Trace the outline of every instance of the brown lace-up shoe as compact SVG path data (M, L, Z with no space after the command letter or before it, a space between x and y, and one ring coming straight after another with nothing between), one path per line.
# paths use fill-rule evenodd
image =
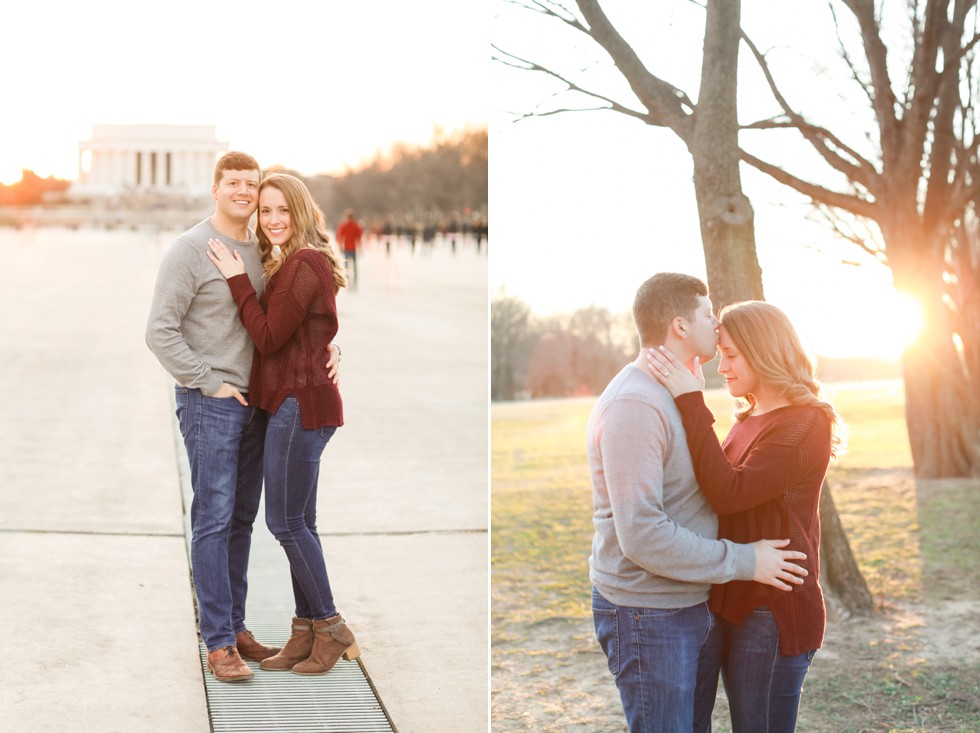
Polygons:
M246 680L252 678L254 674L240 656L235 646L230 645L208 653L207 658L207 665L208 669L218 681L229 682Z
M236 644L240 655L244 660L260 661L273 656L280 652L280 648L267 646L262 644L256 640L252 632L246 630L236 633Z
M353 634L339 614L331 618L313 621L314 640L312 651L308 658L292 667L292 673L300 675L316 675L323 674L331 669L342 656L347 660L353 660L359 656L359 650Z

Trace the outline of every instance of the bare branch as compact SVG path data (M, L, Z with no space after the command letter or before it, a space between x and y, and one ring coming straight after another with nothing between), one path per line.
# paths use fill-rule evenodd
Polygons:
M853 244L871 256L879 262L887 265L887 256L885 250L881 247L870 237L862 237L850 227L845 232L843 220L827 206L817 201L815 208L838 237ZM847 262L842 260L842 264L852 264Z
M930 122L936 114L939 120L938 124L943 130L951 119L952 109L950 102L952 87L947 76L936 70L940 50L945 46L948 51L954 45L958 47L963 28L964 16L956 14L951 22L947 17L947 2L927 2L921 34L915 38L915 46L911 67L911 89L903 123L904 139L897 157L901 162L898 171L919 167ZM948 148L940 152L939 159L948 161ZM945 171L939 170L937 179L945 184Z
M955 133L957 112L966 113L960 90L960 78L944 77L945 71L936 74L935 67L939 49L945 58L969 58L972 54L968 47L963 56L961 44L967 12L976 2L968 2L956 2L952 20L947 20L945 5L941 4L938 19L930 20L935 26L941 26L941 30L934 30L931 35L938 36L937 47L927 70L919 72L919 77L926 77L934 88L928 107L933 114L930 122L933 134L929 154L929 170L928 185L923 210L923 224L938 238L962 214L962 210L969 198L961 199L964 189L972 188L966 185L966 178L969 172L960 161L964 146L963 138ZM923 107L927 104L924 98L918 105ZM929 17L936 15L934 10Z
M793 109L780 91L765 57L743 30L741 37L752 53L760 67L772 93L790 124L784 126L796 128L827 163L850 178L859 182L869 190L874 190L879 174L871 163L825 128L808 123L802 116ZM849 158L844 157L841 153L845 153Z
M859 25L871 76L872 102L878 120L884 148L886 139L890 138L898 124L896 116L896 99L892 89L887 66L887 50L880 36L878 21L875 14L875 0L843 0L844 4L854 15Z
M866 95L872 108L874 107L874 96L873 91L868 83L861 78L856 65L847 49L840 31L840 24L832 0L828 0L828 7L834 22L834 29L842 59L848 67L854 80Z
M561 81L566 87L562 92L554 94L553 98L568 92L576 92L604 102L609 106L590 108L569 108L550 110L546 112L516 113L516 121L534 117L540 117L549 116L560 112L583 111L593 111L606 109L637 118L653 126L664 126L647 113L634 110L623 105L608 97L584 88L561 74L550 69L506 51L492 44L492 49L507 58L494 56L493 60L516 69L541 73Z
M573 13L564 6L559 3L551 2L547 0L527 0L525 3L518 0L503 0L503 1L529 11L538 13L558 20L576 29L587 33L587 29Z
M650 119L673 130L689 146L693 133L693 113L695 106L687 94L649 72L634 51L610 22L596 0L577 0L577 4L589 27L589 34L610 56L641 102L648 111Z
M940 75L944 81L950 77L954 77L958 75L959 69L959 63L980 41L980 32L971 38L956 54L952 55L950 59L944 63L943 69Z
M743 150L740 156L744 161L783 184L810 198L815 202L843 209L860 216L876 219L879 214L877 206L872 202L853 195L839 193L801 179L772 164L766 162Z

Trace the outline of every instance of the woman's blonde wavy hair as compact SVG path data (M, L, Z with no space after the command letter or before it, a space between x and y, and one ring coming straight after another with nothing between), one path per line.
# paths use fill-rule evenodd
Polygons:
M273 173L264 178L259 187L259 194L269 186L283 193L289 212L292 234L289 240L280 246L278 255L274 251L274 247L259 225L257 234L259 251L266 280L270 279L279 269L287 257L305 247L310 247L322 253L330 263L335 289L346 287L347 281L344 265L334 249L326 229L325 218L304 183L292 175L281 173Z
M826 413L831 429L831 454L836 457L844 453L846 427L833 405L821 397L821 385L816 378L814 364L804 348L792 323L780 309L764 301L743 301L726 306L720 313L720 323L732 340L739 353L744 357L760 379L775 389L793 405L814 405ZM756 398L750 394L739 400L735 418L742 420L752 414L756 406Z

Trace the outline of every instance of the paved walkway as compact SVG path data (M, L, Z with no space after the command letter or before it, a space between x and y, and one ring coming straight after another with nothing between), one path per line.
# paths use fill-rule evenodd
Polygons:
M0 668L0 704L5 732L207 732L210 728L200 665L184 538L177 443L173 431L169 379L143 344L143 325L158 259L173 234L42 230L0 230L0 383L5 387L0 412L0 628L4 630L6 661ZM412 255L397 247L389 258L380 250L364 253L359 292L340 295L342 383L347 421L326 450L321 478L319 524L338 605L357 634L364 665L398 731L484 731L488 722L487 381L487 261L469 249ZM281 549L258 522L250 599L273 591L262 579L285 566Z

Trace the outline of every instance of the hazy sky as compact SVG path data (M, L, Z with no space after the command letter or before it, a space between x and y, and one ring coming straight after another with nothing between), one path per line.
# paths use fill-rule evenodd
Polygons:
M576 112L512 122L511 111L548 110L559 84L544 77L493 64L490 84L491 182L494 235L492 246L491 289L517 295L539 312L568 311L592 303L626 311L639 284L655 272L671 270L705 276L689 154L673 133L612 112ZM743 165L743 184L754 208L758 251L767 299L785 310L811 348L828 356L867 355L897 357L914 318L892 289L890 271L864 257L865 267L839 264L842 258L862 260L856 251L836 243L826 227L813 222L810 204ZM779 61L782 70L797 64L812 80L812 66L828 66L826 89L812 83L789 85L791 100L809 112L816 112L849 134L848 141L859 147L864 141L861 100L840 100L845 86L834 78L835 42L825 5L754 0L743 4L744 27ZM697 97L704 12L686 0L645 3L605 0L603 7L651 70ZM491 40L509 50L542 61L583 70L613 97L638 106L607 58L570 29L494 0ZM748 122L777 112L750 61L743 53L739 89L740 122Z
M262 165L283 164L305 174L336 171L365 159L397 142L426 143L437 125L449 130L487 123L486 77L488 68L489 10L486 0L351 1L345 0L293 0L220 2L177 0L156 4L116 0L5 3L0 33L0 66L3 70L4 113L0 119L0 182L18 181L22 167L44 175L74 178L77 174L79 141L90 138L93 124L215 124L218 139L256 156Z

